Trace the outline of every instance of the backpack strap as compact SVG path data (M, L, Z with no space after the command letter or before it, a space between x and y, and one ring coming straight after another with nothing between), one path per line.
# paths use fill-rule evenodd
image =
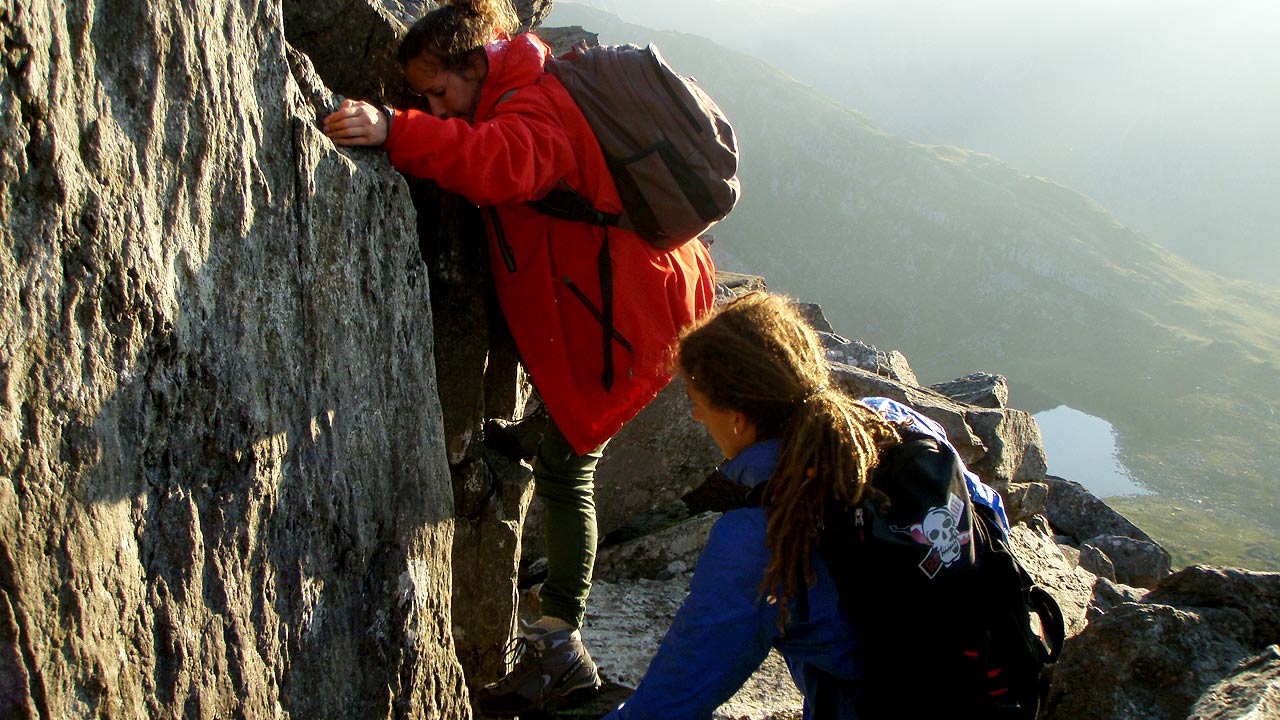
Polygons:
M613 315L613 277L609 241L609 229L606 225L605 234L597 258L597 262L601 294L601 301L603 357L602 385L606 393L610 391L614 378L614 368L612 346L614 332Z
M559 186L537 200L526 201L526 205L543 214L572 222L582 222L593 225L606 227L619 225L620 214L605 213L595 208L589 200L561 181Z
M603 367L601 382L606 393L611 390L615 374L612 350L612 341L616 333L613 322L613 277L609 241L609 228L617 226L620 215L600 212L587 199L561 180L558 187L551 190L542 198L525 202L527 206L545 215L570 222L581 222L605 228L605 236L597 257L597 264L601 295L601 307L598 319L602 325L602 355Z
M736 509L759 505L759 498L751 499L753 489L732 480L725 476L720 470L716 469L709 473L705 480L680 498L690 515L694 515L709 511L721 513Z
M807 622L810 617L810 606L808 589L807 585L802 585L795 598L797 619L802 622ZM744 507L763 507L763 495L770 481L766 481L754 486L746 496Z
M1024 599L1028 609L1037 615L1041 624L1040 640L1045 654L1045 663L1056 662L1065 642L1065 621L1059 604L1051 594L1036 582L1013 551L1011 542L1001 530L1001 524L994 510L979 503L973 503L975 530L980 529L986 536L993 551L1007 557L1007 562L1012 565L1024 590Z
M1047 662L1055 662L1060 654L1065 641L1065 625L1063 616L1057 602L1047 590L1037 584L1033 584L1030 589L1028 600L1036 614L1040 617L1043 629L1043 634L1048 650Z

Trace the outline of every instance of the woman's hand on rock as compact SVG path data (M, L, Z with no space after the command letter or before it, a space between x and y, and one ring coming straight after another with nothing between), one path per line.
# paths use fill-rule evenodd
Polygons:
M345 99L338 110L326 117L323 122L323 132L337 144L345 146L380 146L386 141L389 130L389 119L385 113L377 107L364 101Z

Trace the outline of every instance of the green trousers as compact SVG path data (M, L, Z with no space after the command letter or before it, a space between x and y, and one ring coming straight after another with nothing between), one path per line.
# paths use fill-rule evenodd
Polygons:
M576 628L581 626L591 583L597 540L596 510L594 499L594 475L597 464L603 454L604 444L583 455L576 454L552 420L547 426L535 460L533 474L536 495L543 503L548 566L548 574L540 592L542 615L564 620Z

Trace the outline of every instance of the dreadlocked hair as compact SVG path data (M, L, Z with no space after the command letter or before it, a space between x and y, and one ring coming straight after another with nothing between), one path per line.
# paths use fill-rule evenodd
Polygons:
M399 63L403 66L424 53L434 56L445 70L456 71L465 67L472 56L483 51L483 46L495 37L496 33L514 34L521 24L510 0L449 0L425 15L412 26L400 44L397 55Z
M812 560L827 511L859 503L882 450L902 441L896 426L883 419L875 410L830 386L830 373L819 337L784 296L752 292L728 304L683 333L676 360L687 381L704 394L711 406L740 412L754 425L758 439L782 438L778 463L764 490L762 501L767 514L766 543L772 553L759 589L761 596L780 607L778 626L781 630L788 620L787 601L816 581Z

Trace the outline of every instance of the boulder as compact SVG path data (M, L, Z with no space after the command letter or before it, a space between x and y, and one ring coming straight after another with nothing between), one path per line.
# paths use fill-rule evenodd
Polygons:
M553 0L518 0L515 5L521 25L521 31L536 30L540 29L542 24L553 8Z
M844 391L854 397L883 396L911 406L940 424L964 461L971 464L980 460L987 454L987 447L965 422L965 407L933 391L901 383L854 366L839 364L832 364L833 381Z
M1049 493L1048 485L1043 482L1011 482L1002 494L1008 516L1011 523L1023 522L1044 513Z
M1127 519L1091 493L1081 484L1048 474L1043 480L1050 486L1044 513L1056 532L1069 536L1077 544L1101 535L1114 535L1152 542L1152 538Z
M1006 378L1001 375L985 373L974 373L951 381L929 385L930 388L956 401L973 406L996 409L1008 407L1009 397L1009 389Z
M906 357L898 351L881 352L874 347L860 341L848 339L836 333L819 305L813 303L795 302L793 306L818 334L830 362L853 366L911 386L919 385L919 381L909 366Z
M1109 578L1128 585L1147 588L1152 588L1170 572L1171 562L1169 553L1156 543L1117 535L1101 535L1089 539L1081 545L1081 549L1089 548L1094 552L1104 555L1114 574ZM1085 555L1082 551L1082 563Z
M820 332L819 337L825 347L827 359L832 363L848 365L860 368L905 384L918 385L918 380L909 366L904 355L897 351L883 352L860 341L850 340L834 333Z
M1139 602L1146 594L1146 590L1116 583L1104 577L1098 577L1094 585L1092 601L1088 610L1088 620L1091 622L1099 616L1124 603Z
M617 583L641 578L666 579L693 569L714 523L720 516L714 513L704 513L669 527L620 544L601 548L596 560L595 576L600 579Z
M1280 641L1280 573L1252 571L1234 568L1223 568L1198 565L1185 568L1164 578L1145 598L1145 602L1166 604L1183 607L1228 608L1238 610L1247 616L1255 631L1251 639L1251 646L1258 650Z
M1279 639L1277 620L1280 616L1280 574L1195 566L1164 578L1157 587L1135 602L1117 597L1104 585L1097 595L1112 606L1092 615L1088 627L1068 641L1054 671L1047 718L1139 718L1155 720L1186 718L1203 695L1218 703L1222 696L1209 688L1239 672L1240 663L1262 653ZM1261 672L1247 679L1249 688L1269 677L1269 658L1244 667L1261 667ZM1123 591L1131 597L1136 591Z
M430 0L283 0L284 22L288 40L293 46L312 57L319 72L333 90L342 96L399 104L411 104L396 57L399 40L417 19L438 5ZM523 29L536 28L551 10L552 0L519 0L514 3Z
M1042 441L1038 427L1030 415L1022 411L1009 409L992 409L963 405L935 391L898 382L857 367L837 363L833 365L833 378L843 390L855 396L885 396L911 406L939 423L966 464L988 484L1003 493L1012 482L1040 481L1044 476L1046 465Z
M1086 543L1080 546L1078 563L1080 567L1099 577L1112 582L1116 581L1116 569L1108 554L1091 543Z
M1092 621L1078 636L1069 639L1055 668L1045 717L1049 720L1105 720L1128 717L1137 720L1184 720L1201 693L1230 674L1239 660L1250 653L1247 639L1253 630L1245 615L1237 610L1217 609L1190 610L1145 603L1124 603Z
M1076 566L1080 565L1081 550L1072 545L1060 543L1055 537L1055 543L1058 550L1071 565Z
M582 42L589 46L599 45L598 34L589 32L578 26L569 27L541 28L537 31L538 36L552 48L553 55L561 55L569 51L577 43Z
M1063 554L1049 537L1024 525L1016 525L1010 530L1010 548L1036 582L1052 594L1062 610L1067 636L1080 632L1086 624L1086 614L1092 598L1095 576L1080 568Z
M767 283L763 277L724 270L716 270L716 293L717 301L724 301L737 296L751 292L767 290Z
M965 421L975 435L981 438L988 452L971 464L970 469L999 491L1005 491L1010 483L1041 481L1047 472L1047 462L1039 427L1029 413L1014 409L989 409L966 406Z
M1272 645L1260 654L1242 661L1230 676L1213 686L1196 702L1187 720L1223 720L1247 718L1271 718L1280 717L1280 646Z
M405 86L396 57L396 48L406 29L405 21L414 11L407 7L391 7L378 0L283 0L284 28L289 43L311 58L317 70L331 89L340 96L371 100L381 103L403 104Z

